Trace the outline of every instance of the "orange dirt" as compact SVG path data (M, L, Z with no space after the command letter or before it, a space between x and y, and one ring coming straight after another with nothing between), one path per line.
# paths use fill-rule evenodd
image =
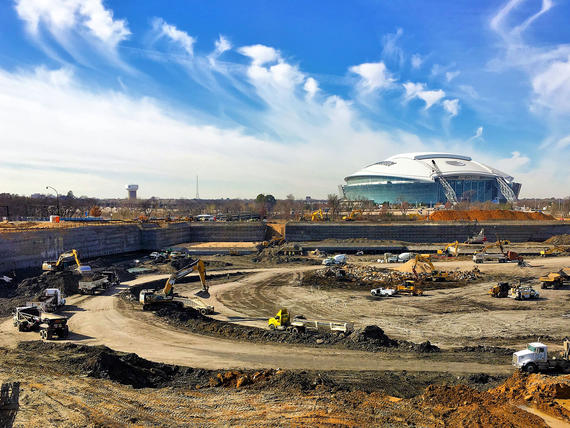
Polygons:
M464 211L452 210L445 210L443 211L437 211L430 215L429 219L432 221L473 221L502 220L526 221L531 220L540 220L544 221L556 219L552 216L536 212L526 212L503 210L468 210Z
M421 261L417 262L417 265L415 259L411 259L396 269L397 271L409 273L413 273L414 267L415 264L415 269L417 273L431 273L432 271L431 267L426 263Z

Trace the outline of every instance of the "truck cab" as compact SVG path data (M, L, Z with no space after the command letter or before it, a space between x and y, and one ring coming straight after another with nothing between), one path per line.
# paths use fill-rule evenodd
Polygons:
M539 342L528 343L527 349L513 353L513 366L521 369L527 372L533 373L538 371L539 363L547 362L548 358L547 353L547 346Z
M282 329L290 324L290 319L288 311L286 308L279 310L275 317L270 318L268 321L269 328L272 330L278 329Z

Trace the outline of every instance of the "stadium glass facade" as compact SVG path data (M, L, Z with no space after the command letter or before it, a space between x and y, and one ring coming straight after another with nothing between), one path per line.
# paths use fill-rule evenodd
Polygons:
M447 201L442 185L438 182L426 182L407 180L400 177L366 177L360 176L347 179L347 183L343 188L345 197L350 200L372 200L376 203L406 201L413 204L417 203L428 204L443 203ZM454 190L459 200L479 201L502 200L503 196L500 192L498 184L495 179L487 177L445 177ZM519 188L512 187L517 195Z

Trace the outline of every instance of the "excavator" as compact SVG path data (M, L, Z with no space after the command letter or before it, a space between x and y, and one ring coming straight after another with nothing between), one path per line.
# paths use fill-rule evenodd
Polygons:
M566 252L565 248L559 246L555 246L555 247L545 249L540 251L541 258L542 257L555 256L560 254Z
M443 250L437 250L437 255L453 256L457 257L459 253L458 254L459 243L460 242L456 241L455 242L447 244Z
M174 273L168 278L163 289L159 291L152 289L141 290L139 297L139 301L143 306L143 310L149 310L153 305L176 301L182 304L186 299L175 296L173 290L176 281L186 276L195 271L198 271L203 289L203 293L208 293L209 288L206 282L206 272L204 263L200 258Z
M353 221L355 220L355 216L361 216L363 215L363 211L359 209L353 209L350 213L349 215L345 216L342 217L342 220L347 221Z
M319 210L314 211L311 215L311 221L323 221L324 219L322 208L317 209Z
M449 273L445 271L440 271L435 269L435 267L428 256L418 254L415 257L415 261L412 270L417 280L419 277L416 270L417 263L421 262L426 263L431 269L431 277L432 281L445 281L449 278Z
M524 260L518 253L509 250L505 251L503 246L510 244L510 241L497 239L497 241L486 245L478 252L474 254L473 259L474 263L482 263L486 261L495 261L501 263L512 261L518 261L519 264L524 264ZM498 247L502 253L487 253L487 249Z
M75 263L77 265L76 270L81 273L91 272L91 267L86 265L81 265L78 252L75 248L70 251L61 253L57 261L44 261L42 264L42 270L48 272L58 272L63 271L67 269L70 261Z

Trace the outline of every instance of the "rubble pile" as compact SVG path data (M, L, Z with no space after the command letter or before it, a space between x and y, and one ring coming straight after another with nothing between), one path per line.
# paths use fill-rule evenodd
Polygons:
M556 235L551 237L545 241L543 241L547 244L558 245L570 245L570 234L564 234L562 235Z
M420 263L418 263L418 268L416 268L417 278L410 266L402 265L400 269L396 270L385 268L380 268L373 266L365 266L348 264L341 266L334 265L321 269L305 273L302 278L301 285L306 286L314 286L326 288L363 288L368 287L373 288L382 286L387 287L400 284L406 280L422 280L431 281L431 268L424 269L420 267ZM448 282L465 282L474 281L480 278L480 272L476 269L469 271L460 271L458 270L449 272Z
M302 256L302 249L297 243L285 243L280 245L272 245L268 246L258 245L258 251L252 260L256 263L266 263L277 264L299 262L310 264L319 264L319 261L307 258Z

